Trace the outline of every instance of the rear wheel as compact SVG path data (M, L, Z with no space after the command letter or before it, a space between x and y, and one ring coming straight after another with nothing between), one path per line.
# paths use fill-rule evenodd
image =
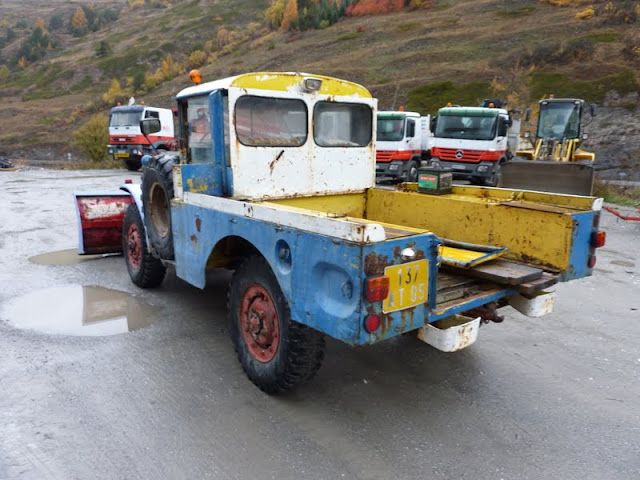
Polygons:
M320 368L324 355L324 335L317 331L291 320L288 304L268 263L263 257L255 255L250 257L242 263L233 276L229 293L228 306L231 323L231 335L235 350L245 372L251 381L262 390L270 394L277 394L290 390L312 378Z
M148 288L155 287L161 284L164 278L166 270L165 267L160 260L152 256L148 250L145 232L142 220L137 205L133 203L127 207L124 219L122 240L123 252L128 272L133 283L142 288Z

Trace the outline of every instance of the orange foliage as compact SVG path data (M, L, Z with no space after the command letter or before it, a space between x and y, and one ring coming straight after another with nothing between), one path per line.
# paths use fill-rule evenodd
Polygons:
M349 6L346 11L347 16L357 16L381 14L397 11L405 7L405 0L362 0L354 5Z
M298 8L297 4L297 0L288 0L285 9L283 17L281 24L281 30L285 31L290 29L293 23L297 22L299 18Z

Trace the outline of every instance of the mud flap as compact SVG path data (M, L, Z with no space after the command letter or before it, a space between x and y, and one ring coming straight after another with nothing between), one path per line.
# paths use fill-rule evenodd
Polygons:
M133 201L132 195L119 189L118 191L97 193L89 192L75 192L74 197L79 230L79 238L78 251L79 255L90 254L115 253L122 252L122 231L124 215L127 208Z
M501 167L501 182L500 186L504 188L529 190L576 195L591 196L593 191L594 171L593 165L573 162L563 162L514 159L505 163Z

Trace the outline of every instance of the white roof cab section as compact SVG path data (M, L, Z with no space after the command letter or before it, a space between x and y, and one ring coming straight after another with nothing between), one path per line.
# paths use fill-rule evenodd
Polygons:
M229 111L229 156L227 160L233 172L233 198L255 200L360 192L375 186L375 118L377 102L363 86L328 77L298 73L259 73L233 77L186 88L177 95L177 99L205 95L216 90L227 91ZM267 111L247 104L261 102L259 97L276 100L279 115L261 115ZM304 80L310 78L322 80L319 90L304 89ZM273 136L266 140L258 138L254 141L249 135L249 130ZM288 140L279 142L281 133L287 136Z

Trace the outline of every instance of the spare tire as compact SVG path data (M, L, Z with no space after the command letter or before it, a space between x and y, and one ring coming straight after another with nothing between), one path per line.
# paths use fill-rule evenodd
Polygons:
M151 158L144 168L142 179L142 196L145 226L149 240L155 254L163 259L170 260L174 259L174 251L171 222L170 201L174 196L173 175L173 165L179 162L179 157L174 154L163 154Z

